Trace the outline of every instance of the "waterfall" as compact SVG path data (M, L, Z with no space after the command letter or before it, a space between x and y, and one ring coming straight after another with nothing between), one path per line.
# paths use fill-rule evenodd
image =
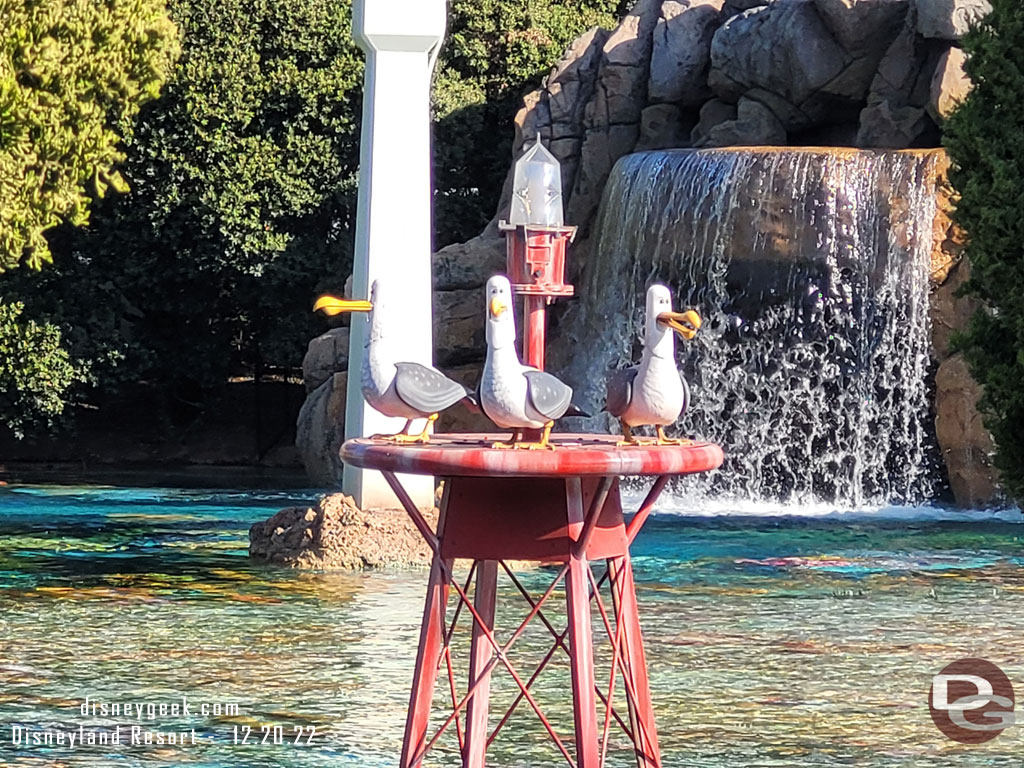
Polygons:
M673 288L677 309L696 308L706 321L694 342L677 341L677 358L693 392L691 407L674 431L723 444L727 457L722 469L707 477L686 479L685 486L707 494L766 501L826 503L849 507L918 502L931 498L939 476L928 390L931 350L928 294L935 211L935 153L811 149L748 149L650 152L626 156L618 162L607 184L582 281L580 305L566 323L573 349L587 349L586 355L566 355L568 377L578 386L581 404L600 410L605 372L640 359L645 287L658 280ZM589 427L617 429L611 416L600 414Z

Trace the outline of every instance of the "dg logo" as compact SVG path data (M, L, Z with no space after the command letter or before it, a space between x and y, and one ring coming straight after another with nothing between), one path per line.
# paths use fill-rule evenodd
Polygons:
M1000 668L988 661L976 658L965 658L949 664L939 674L934 676L929 694L930 715L938 729L951 740L966 744L980 744L990 740L1015 723L1014 709L1015 699L1011 681Z

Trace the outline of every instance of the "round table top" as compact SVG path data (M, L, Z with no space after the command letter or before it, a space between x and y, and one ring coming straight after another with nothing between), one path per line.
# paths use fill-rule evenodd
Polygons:
M364 438L348 440L340 449L343 462L362 468L404 473L444 476L567 477L590 476L640 476L683 475L716 469L723 462L723 453L719 445L703 442L678 445L618 446L618 435L554 433L550 439L556 450L495 449L491 443L509 440L509 434L442 433L433 435L427 444L396 444L385 440Z

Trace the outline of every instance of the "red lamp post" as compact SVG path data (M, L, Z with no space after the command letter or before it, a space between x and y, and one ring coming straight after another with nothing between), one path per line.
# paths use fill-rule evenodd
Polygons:
M574 288L564 282L566 248L575 236L577 228L563 225L560 166L557 160L541 143L539 139L516 164L514 172L513 199L509 222L499 222L500 229L505 232L507 247L507 274L514 290L524 297L523 361L543 371L545 362L546 308L555 298L573 296Z

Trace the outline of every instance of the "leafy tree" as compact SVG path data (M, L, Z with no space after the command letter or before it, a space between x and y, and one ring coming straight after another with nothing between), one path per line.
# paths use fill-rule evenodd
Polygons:
M0 0L0 173L0 273L24 261L36 269L51 258L43 233L63 220L75 224L87 223L90 195L102 196L108 185L123 191L125 183L113 166L122 158L117 143L129 133L131 122L142 103L157 96L177 53L176 29L167 16L164 0Z
M7 426L20 438L26 428L37 425L52 426L54 419L62 413L65 404L63 394L71 384L82 377L66 351L62 348L60 330L52 324L41 324L22 318L24 304L16 303L0 303L0 413L5 418Z
M967 291L983 300L987 308L978 312L959 341L976 380L985 387L980 406L998 447L997 460L1007 491L1019 499L1024 498L1024 279L1024 119L1024 7L1016 0L992 0L992 12L972 29L962 43L969 57L965 68L974 85L972 92L944 125L944 142L953 163L949 179L959 196L955 217L967 234L966 254L972 269Z

